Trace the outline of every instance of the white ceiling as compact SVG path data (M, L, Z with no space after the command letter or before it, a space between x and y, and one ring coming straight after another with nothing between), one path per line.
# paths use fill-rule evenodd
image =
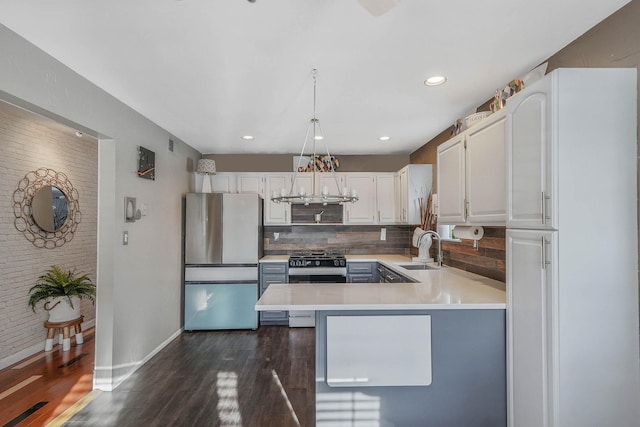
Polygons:
M0 22L184 141L204 153L299 153L313 109L311 69L318 68L317 114L332 154L367 154L410 153L492 96L495 90L527 72L629 1L625 0L449 0L402 0L384 15L374 17L356 0L195 0L120 0L98 1L76 0L0 0ZM422 82L433 74L447 75L446 85L427 88ZM241 135L255 135L254 141L242 141ZM378 141L380 135L391 135L392 141Z

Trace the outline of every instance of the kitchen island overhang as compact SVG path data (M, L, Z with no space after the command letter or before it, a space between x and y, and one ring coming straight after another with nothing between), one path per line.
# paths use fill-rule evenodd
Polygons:
M373 284L271 285L257 303L256 310L315 310L316 316L316 426L369 424L366 425L456 425L493 426L506 425L506 347L505 294L493 280L451 268L422 271L413 276L420 283Z

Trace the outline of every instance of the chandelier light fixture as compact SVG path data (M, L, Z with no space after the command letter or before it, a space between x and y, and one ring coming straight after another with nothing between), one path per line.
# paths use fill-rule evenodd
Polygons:
M317 69L312 69L313 87L313 117L310 121L294 174L288 194L286 189L281 189L280 193L274 190L271 200L277 203L301 204L308 205L312 203L318 203L323 205L332 204L342 204L346 202L355 202L359 200L355 190L350 190L346 187L341 188L338 178L335 173L335 166L328 148L327 143L322 131L319 120L316 116L316 99ZM336 185L336 189L335 193L331 192L328 185L323 186L318 195L316 189L317 173L328 173L319 171L321 162L316 150L316 143L322 140L327 156L326 167L334 179ZM311 194L307 194L307 189L296 186L296 181L299 175L309 173L301 171L303 159L308 157L305 155L309 141L313 152L308 154L312 168L312 172Z

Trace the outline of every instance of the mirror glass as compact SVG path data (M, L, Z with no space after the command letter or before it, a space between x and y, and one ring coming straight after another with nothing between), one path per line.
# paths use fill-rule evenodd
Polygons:
M68 212L67 196L57 187L53 186L42 186L35 194L31 203L33 220L42 230L49 232L54 232L60 229L66 223Z

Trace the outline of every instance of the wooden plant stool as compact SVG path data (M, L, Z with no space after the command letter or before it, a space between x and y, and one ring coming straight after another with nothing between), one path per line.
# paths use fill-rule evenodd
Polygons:
M81 328L81 324L83 320L83 315L75 319L63 322L53 322L45 321L44 326L48 329L47 338L45 342L45 347L44 351L51 351L53 347L53 340L56 330L60 330L59 342L62 342L63 351L67 351L70 350L70 328L73 326L75 334L76 344L83 344L83 337Z

